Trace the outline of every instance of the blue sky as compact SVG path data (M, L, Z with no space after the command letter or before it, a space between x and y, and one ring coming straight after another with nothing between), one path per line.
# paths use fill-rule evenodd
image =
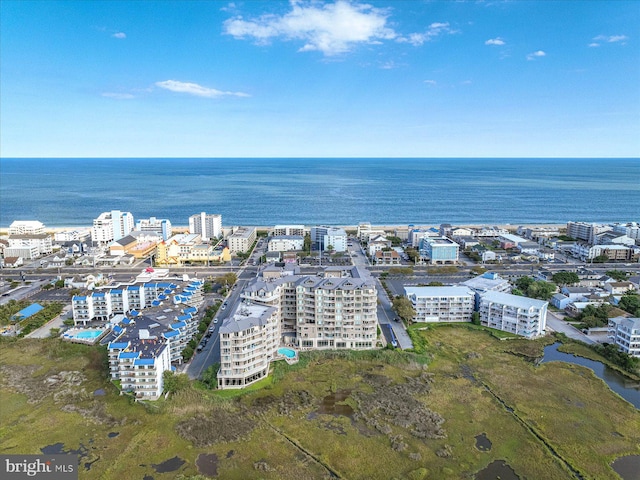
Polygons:
M7 157L566 157L640 157L640 1L538 1L269 1L66 1L2 0L0 7L0 155Z

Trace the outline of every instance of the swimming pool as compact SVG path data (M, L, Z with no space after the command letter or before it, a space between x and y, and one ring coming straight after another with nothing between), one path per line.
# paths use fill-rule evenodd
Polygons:
M103 330L88 330L86 331L81 331L76 334L76 338L85 339L94 339L100 336L105 331Z
M296 354L297 353L293 350L286 348L279 348L277 351L278 353L287 357L288 358L295 358Z
M73 333L69 335L70 337L83 340L93 340L95 339L104 333L104 330L82 330L75 333Z

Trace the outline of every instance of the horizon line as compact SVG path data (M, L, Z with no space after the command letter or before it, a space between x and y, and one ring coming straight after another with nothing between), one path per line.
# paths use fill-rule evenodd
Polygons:
M0 160L37 160L41 159L94 160L98 160L107 159L111 160L124 159L169 159L173 160L178 159L200 159L204 160L253 159L279 160L296 159L329 159L352 160L396 160L416 160L439 159L449 159L453 160L462 159L472 160L477 159L566 159L610 159L614 160L619 159L640 160L640 155L638 156L528 156L479 156L475 157L463 156L427 156L423 157L417 156L348 156L344 157L336 156L186 156L182 157L176 156L70 156L17 156L13 157L7 156L0 156Z

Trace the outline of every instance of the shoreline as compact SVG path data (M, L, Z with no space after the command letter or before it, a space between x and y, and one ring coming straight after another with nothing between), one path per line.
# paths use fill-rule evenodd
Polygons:
M551 228L566 228L566 223L522 223L514 224L476 223L474 224L450 224L455 228L473 228L477 229L485 227L496 227L508 230L515 230L520 227ZM60 233L67 231L84 231L91 230L92 226L82 226L45 227L45 231L50 234ZM371 224L371 229L379 229L391 231L400 228L407 228L408 224L391 224L377 225ZM224 226L221 228L226 229L238 226L249 227L254 227L258 230L267 230L271 229L276 225L263 226L265 225L234 225L232 226ZM439 228L441 224L412 224L412 228ZM189 227L184 225L172 226L172 230L177 233L188 232ZM333 227L342 228L346 230L357 230L358 224L354 225L327 225ZM0 230L0 235L8 235L9 227L2 227ZM311 228L312 225L303 225L307 228Z

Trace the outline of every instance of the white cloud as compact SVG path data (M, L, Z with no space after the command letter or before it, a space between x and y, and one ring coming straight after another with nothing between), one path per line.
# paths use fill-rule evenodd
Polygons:
M596 42L593 42L587 45L590 47L599 47L600 45L600 44Z
M544 51L540 50L538 50L527 55L527 60L533 60L536 58L538 58L546 56L546 54Z
M101 96L114 99L121 100L131 99L135 98L135 96L131 94L127 93L121 93L105 92L101 94Z
M603 35L599 35L595 37L594 36L593 40L599 42L614 43L621 42L625 43L628 38L626 35L613 35L609 36Z
M424 83L430 86L436 86L437 84L438 83L434 80L425 80Z
M161 88L179 93L184 93L196 96L210 98L218 98L224 96L228 96L249 97L249 95L245 93L239 92L221 91L216 89L205 87L195 83L184 82L173 80L167 80L160 82L156 82L155 85Z
M123 32L117 32L111 35L114 38L120 39L124 39L126 38L126 34Z
M280 38L287 40L300 40L305 42L299 51L321 51L326 57L348 52L357 44L369 44L378 43L382 40L393 39L398 36L391 28L386 27L387 11L367 5L338 0L334 3L326 4L292 0L291 11L283 15L263 15L257 18L245 20L240 15L224 22L224 32L238 39L251 37L259 44L267 44L271 39Z
M415 46L419 46L442 34L453 34L458 33L458 30L451 28L449 22L442 23L436 22L429 25L428 29L422 33L412 33L405 37L400 37L396 40L400 42L406 42Z
M485 40L485 45L487 45L500 46L505 45L506 42L499 37L498 37L494 39L490 39L486 41Z

